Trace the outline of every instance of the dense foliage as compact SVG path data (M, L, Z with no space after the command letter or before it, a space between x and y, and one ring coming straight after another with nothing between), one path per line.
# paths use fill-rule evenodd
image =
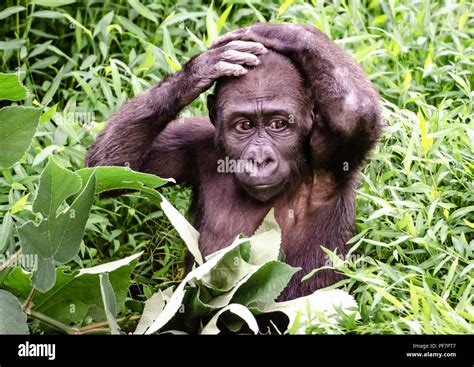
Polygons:
M36 236L21 226L28 221L48 221L60 205L74 205L70 199L81 195L88 188L67 174L73 186L53 208L38 204L40 181L47 179L45 172L63 167L72 172L83 168L85 152L110 115L128 99L182 66L190 57L204 50L217 35L259 21L313 24L326 33L360 62L378 89L382 99L386 124L384 136L363 173L357 199L357 235L351 240L352 250L344 260L329 252L327 264L346 274L346 278L331 288L343 289L355 297L361 318L351 317L337 323L318 312L306 332L314 333L474 333L474 128L473 124L474 6L468 1L391 0L387 1L286 1L282 3L232 0L207 4L184 1L107 1L43 0L21 1L6 0L0 6L0 64L2 73L16 73L30 93L6 102L0 89L0 106L20 105L44 108L33 142L19 162L11 166L1 156L0 193L0 254L12 256L18 249L21 236ZM56 282L86 281L69 275L69 270L93 266L143 252L136 266L126 265L113 270L108 278L95 279L98 291L90 297L103 297L112 284L120 309L113 312L121 318L121 329L134 328L135 316L143 310L143 302L182 278L185 246L169 221L146 189L118 198L101 198L94 201L77 257L60 262L56 275ZM13 266L4 268L0 262L0 287L16 295L22 303L29 302L27 285ZM190 195L189 188L167 187L158 190L176 207L186 214ZM87 329L97 310L85 306L74 317L59 321ZM205 96L200 96L182 115L206 114ZM54 301L41 294L33 297L33 304L43 311L56 307ZM35 332L45 331L37 320L43 316L34 315L29 327ZM8 107L0 111L0 129L8 111ZM0 290L0 300L12 300ZM0 140L0 149L8 145Z

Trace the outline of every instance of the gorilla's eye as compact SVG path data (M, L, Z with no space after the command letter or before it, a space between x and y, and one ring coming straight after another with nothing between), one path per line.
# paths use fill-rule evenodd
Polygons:
M251 121L247 120L241 120L243 121L239 121L236 125L236 129L240 131L248 131L252 130L254 126L253 125Z
M270 129L277 131L285 129L287 127L287 123L285 120L279 119L276 119L272 120L269 126Z

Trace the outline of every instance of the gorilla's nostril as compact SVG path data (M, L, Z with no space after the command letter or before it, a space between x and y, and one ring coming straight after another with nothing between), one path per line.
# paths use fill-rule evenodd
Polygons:
M256 159L254 160L254 164L259 168L263 168L269 165L274 162L274 159L271 157L264 157L266 158Z

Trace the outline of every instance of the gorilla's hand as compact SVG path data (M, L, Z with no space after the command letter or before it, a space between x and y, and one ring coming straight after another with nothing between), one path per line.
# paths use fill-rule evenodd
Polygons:
M302 25L280 24L258 23L251 26L235 30L224 35L216 39L212 44L212 48L217 48L232 41L239 40L258 42L275 51L289 56L295 53L300 53L309 48L315 32L322 34L320 31L313 27Z
M189 79L194 81L194 86L195 92L200 94L211 86L216 79L225 76L238 76L246 74L247 70L241 65L259 65L259 60L257 56L268 51L261 43L236 40L226 43L206 51L189 61L183 69Z

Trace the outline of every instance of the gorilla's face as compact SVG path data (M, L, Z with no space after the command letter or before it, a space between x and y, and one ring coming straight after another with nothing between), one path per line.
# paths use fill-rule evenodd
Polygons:
M304 149L311 126L312 107L309 101L308 93L304 87L301 76L290 61L285 57L273 52L260 56L261 64L243 76L236 78L227 78L216 90L216 101L210 98L210 116L216 127L218 136L217 143L220 150L236 167L233 173L246 192L259 201L266 201L279 194L294 180L298 177L307 164L304 154Z

